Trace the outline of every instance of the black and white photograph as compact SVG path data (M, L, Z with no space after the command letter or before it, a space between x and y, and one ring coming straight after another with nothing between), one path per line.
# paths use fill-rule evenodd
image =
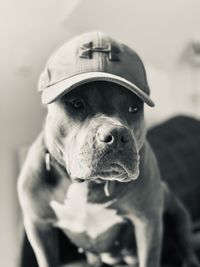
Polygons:
M9 267L200 267L200 0L171 0L167 1L151 0L28 0L0 0L0 29L1 34L0 51L0 121L1 125L0 152L1 185L0 192L0 266Z

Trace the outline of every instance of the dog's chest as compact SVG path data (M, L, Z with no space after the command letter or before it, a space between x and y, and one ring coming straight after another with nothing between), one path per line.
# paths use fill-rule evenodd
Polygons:
M69 231L75 235L80 234L85 234L90 238L94 239L101 235L109 229L114 226L123 222L123 218L117 214L116 210L108 207L113 203L111 201L104 203L92 203L88 202L88 183L75 183L70 186L66 195L66 197L63 203L60 203L56 201L51 201L50 205L53 209L56 215L57 219L56 226L57 226L65 231Z

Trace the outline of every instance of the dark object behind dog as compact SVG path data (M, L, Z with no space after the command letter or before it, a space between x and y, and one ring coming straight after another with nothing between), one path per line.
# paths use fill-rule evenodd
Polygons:
M200 220L200 210L199 206L200 194L200 163L200 121L188 117L180 116L169 120L149 130L147 137L151 144L155 152L159 165L163 179L166 180L170 187L182 200L187 208L190 212L194 225ZM165 235L164 242L167 246L164 246L163 265L176 266L181 266L181 259L174 243L173 226L167 218L163 218L166 220L165 225ZM60 250L61 254L60 256L61 262L67 262L76 261L85 257L83 255L78 253L76 247L59 231ZM24 240L22 248L21 261L21 266L23 267L27 266L32 267L38 267L34 254L26 236L24 236ZM200 257L200 248L198 254Z
M171 189L173 191L179 196L190 211L193 220L197 220L200 219L200 205L199 207L200 199L200 121L188 117L180 116L172 119L152 129L148 133L148 138L155 152L161 172L163 180L165 180Z
M200 231L200 209L199 205L200 201L200 137L200 121L189 117L182 116L178 116L169 120L164 123L153 128L148 133L148 138L155 153L157 158L160 170L162 175L162 179L166 181L170 188L183 202L186 207L189 211L193 222L193 232ZM163 262L172 264L175 266L180 266L181 259L176 248L176 244L173 243L174 237L173 228L174 230L173 222L169 221L167 217L165 217L165 233L164 242L166 245L164 248ZM198 252L200 257L200 246Z

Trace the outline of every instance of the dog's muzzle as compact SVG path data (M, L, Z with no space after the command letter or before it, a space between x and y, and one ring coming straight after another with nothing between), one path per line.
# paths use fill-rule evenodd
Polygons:
M77 135L77 141L71 145L70 151L72 152L71 156L66 159L67 163L67 169L72 179L80 181L83 180L115 180L125 182L136 179L139 174L139 154L137 150L136 142L130 130L117 120L109 118L102 118L101 116L100 121L93 121L85 128L83 127L81 131Z

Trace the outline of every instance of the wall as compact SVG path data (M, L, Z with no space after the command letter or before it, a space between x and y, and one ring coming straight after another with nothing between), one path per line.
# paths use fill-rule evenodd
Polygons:
M39 96L36 89L38 76L42 69L49 55L55 48L74 35L85 31L98 29L110 33L114 37L126 43L135 49L142 57L148 66L148 74L152 90L152 95L156 100L157 108L148 112L148 121L150 125L170 115L184 110L182 103L186 103L184 99L184 92L189 89L185 82L185 75L188 69L187 57L184 57L186 49L194 36L198 36L200 21L200 2L196 0L172 0L168 1L152 0L137 0L86 0L82 1L68 0L45 0L41 1L9 0L5 1L0 0L0 16L1 20L0 27L1 36L0 49L0 67L1 71L0 82L0 120L1 124L0 153L1 184L0 191L0 210L1 214L0 229L0 265L10 267L17 266L17 254L18 250L19 208L17 203L16 188L17 175L19 170L17 156L19 149L31 143L40 130L45 113L45 109L41 106ZM181 93L178 108L174 108L177 96Z

